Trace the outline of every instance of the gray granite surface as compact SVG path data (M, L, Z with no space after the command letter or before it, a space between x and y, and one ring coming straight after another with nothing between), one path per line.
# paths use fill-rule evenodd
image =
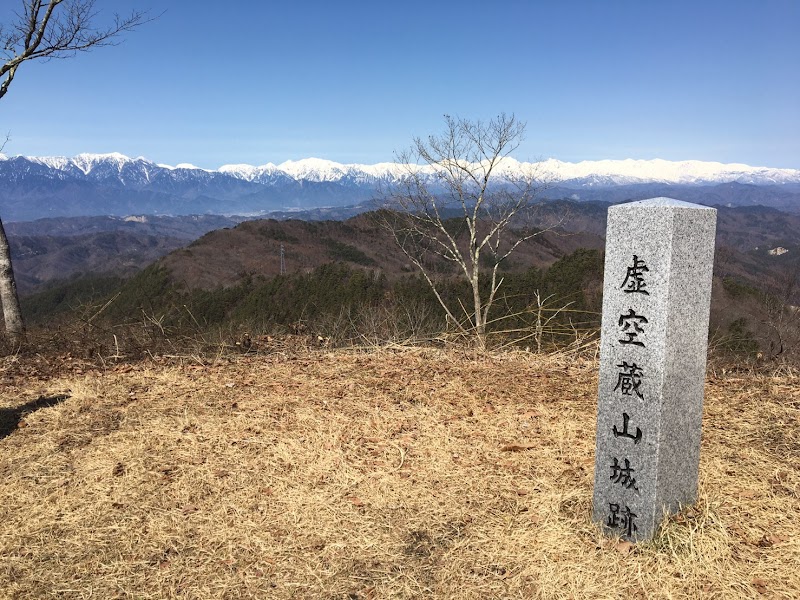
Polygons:
M673 513L696 500L716 217L716 209L666 198L653 199L609 207L608 220L601 341L593 520L602 523L608 532L636 542L652 538L665 513Z

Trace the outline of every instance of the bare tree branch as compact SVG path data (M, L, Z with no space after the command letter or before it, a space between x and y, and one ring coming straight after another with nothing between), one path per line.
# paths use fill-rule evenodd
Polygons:
M111 23L104 26L95 25L99 15L95 8L95 0L31 0L23 0L22 14L17 13L15 21L0 26L0 59L3 63L0 67L0 99L6 94L21 65L26 61L71 58L77 53L88 51L94 48L118 44L120 35L133 30L151 20L147 12L135 11L126 16L114 15Z
M439 257L457 266L460 276L469 283L473 298L469 325L479 347L485 347L490 311L504 280L500 271L501 263L521 244L542 232L528 228L514 228L538 203L539 194L546 183L541 175L528 165L513 164L510 155L520 146L526 126L512 115L502 114L487 122L445 116L444 134L414 139L411 149L398 154L396 159L403 167L403 176L383 197L384 210L379 212L379 220L392 234L402 251L423 275L450 320L458 323L439 291L427 258ZM491 257L488 266L481 263L483 253Z

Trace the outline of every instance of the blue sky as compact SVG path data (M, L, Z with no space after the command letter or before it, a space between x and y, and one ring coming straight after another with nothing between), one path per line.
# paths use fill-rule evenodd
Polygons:
M313 156L343 162L371 163L392 160L394 151L407 147L414 136L440 132L444 113L474 119L510 112L528 123L526 140L515 155L520 161L551 157L568 161L634 158L694 159L800 169L800 2L793 0L610 1L566 0L544 2L407 0L402 2L213 0L96 0L102 16L137 8L162 16L126 37L123 44L64 60L24 64L0 106L0 130L11 133L6 154L67 155L116 151L169 164L188 162L210 169L229 163L263 164ZM22 0L2 0L0 22L7 22L9 10Z

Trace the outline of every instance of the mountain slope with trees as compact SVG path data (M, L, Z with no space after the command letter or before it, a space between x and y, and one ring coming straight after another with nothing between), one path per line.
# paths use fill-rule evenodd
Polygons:
M33 322L52 327L76 318L89 319L101 338L97 347L109 349L115 338L124 346L123 328L135 324L139 349L176 335L199 339L215 331L211 338L232 343L246 333L250 337L286 332L325 338L336 344L411 338L430 339L449 329L431 291L368 212L346 221L319 222L262 220L244 222L232 228L212 231L185 247L172 252L127 281L83 278L24 299L24 309ZM782 355L797 348L796 333L800 314L790 307L800 304L798 278L800 273L797 218L767 209L720 209L712 309L712 346L749 355ZM514 259L505 264L496 322L490 328L496 339L518 339L524 345L566 343L581 332L596 331L602 286L603 239L597 234L573 233L563 229L546 232L519 247ZM443 296L454 314L467 316L469 289L452 278L451 266L443 262L429 265L443 284ZM569 228L601 227L596 218L606 213L602 204L554 204L551 215L562 214L565 206L570 208ZM778 255L768 251L785 242L788 252ZM281 246L285 272L281 275ZM540 216L549 219L547 209Z

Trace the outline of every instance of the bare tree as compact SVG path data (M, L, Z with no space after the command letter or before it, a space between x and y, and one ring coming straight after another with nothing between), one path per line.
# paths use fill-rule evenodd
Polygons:
M108 25L98 26L99 14L95 7L95 0L19 0L20 8L10 23L0 23L0 98L5 96L21 65L30 61L69 58L80 52L88 51L99 47L118 44L121 34L131 31L150 20L146 12L134 11L124 18L116 13ZM0 300L3 310L7 336L14 345L20 344L25 339L25 329L16 288L7 237L0 221Z
M761 329L768 339L768 346L766 343L767 356L772 359L778 359L782 354L791 355L797 353L797 346L800 339L800 309L794 304L797 300L797 291L800 286L800 260L795 260L793 264L787 263L776 280L776 284L770 292L764 293L761 305L762 312L761 323L765 326Z
M474 334L477 346L485 349L487 326L491 309L502 284L501 265L518 246L542 231L530 226L540 193L546 183L536 164L518 162L509 158L524 138L525 124L511 115L501 114L487 122L445 116L446 126L443 134L414 139L412 147L396 156L403 171L398 184L392 186L384 196L383 211L379 212L381 222L391 233L402 251L424 277L450 320L464 333ZM464 310L466 320L458 318L442 296L435 272L437 262L450 264L470 286L473 306Z

